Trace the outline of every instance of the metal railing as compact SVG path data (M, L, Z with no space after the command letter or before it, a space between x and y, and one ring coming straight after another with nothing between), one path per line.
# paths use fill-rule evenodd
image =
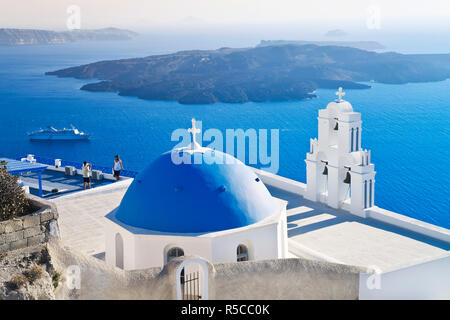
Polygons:
M37 156L33 156L36 160L36 162L53 166L55 165L55 159L53 159ZM82 169L82 164L81 162L77 162L64 160L61 159L61 167L70 166L72 166L78 169ZM111 173L112 175L112 167L110 167L100 166L95 164L91 164L93 170L99 170L103 172L104 173ZM121 172L121 176L133 178L135 178L138 173L138 172L130 170L122 170ZM19 158L16 159L20 161L23 157Z
M200 300L201 296L199 288L200 282L200 276L198 271L192 273L186 274L182 280L182 299L185 300Z

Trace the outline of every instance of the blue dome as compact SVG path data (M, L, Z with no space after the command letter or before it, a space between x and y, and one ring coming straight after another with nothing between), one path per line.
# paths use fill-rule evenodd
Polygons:
M213 232L247 226L262 220L274 214L278 207L265 186L251 169L235 158L227 154L209 149L201 149L205 152L190 152L185 149L180 149L174 152L190 159L190 163L175 164L172 160L171 152L164 153L137 176L127 191L116 213L116 219L130 226L156 231L174 233L192 233ZM214 159L224 159L219 163L214 163Z

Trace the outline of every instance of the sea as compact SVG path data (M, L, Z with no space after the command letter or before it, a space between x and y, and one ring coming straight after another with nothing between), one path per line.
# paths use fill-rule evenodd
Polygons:
M309 139L317 136L317 112L335 98L335 90L320 89L316 91L317 98L302 101L234 104L219 103L208 105L182 105L173 101L150 101L120 96L115 93L96 93L79 90L82 85L95 81L45 76L44 72L104 60L128 58L168 53L184 49L195 49L196 44L142 41L75 43L65 45L0 47L0 157L20 158L29 154L78 162L87 161L101 166L112 167L114 155L119 154L126 169L140 171L161 154L173 148L178 142L171 140L171 133L178 128L191 127L191 118L201 119L203 130L214 128L223 132L227 129L279 129L279 175L306 183L305 155L309 150ZM351 103L355 111L363 113L362 148L371 150L376 172L375 204L380 207L450 229L450 79L446 81L397 85L370 83L371 90L346 90L345 99ZM26 133L50 125L60 129L72 125L92 135L89 142L55 143L31 142Z

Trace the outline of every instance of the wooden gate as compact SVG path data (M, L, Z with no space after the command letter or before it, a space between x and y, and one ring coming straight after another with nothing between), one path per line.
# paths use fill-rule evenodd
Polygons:
M185 300L199 300L201 299L200 290L199 292L200 284L200 280L199 271L183 275L184 271L182 274L181 281L182 299Z

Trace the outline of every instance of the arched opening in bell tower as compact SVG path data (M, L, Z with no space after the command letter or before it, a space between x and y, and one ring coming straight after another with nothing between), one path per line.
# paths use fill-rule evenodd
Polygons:
M328 191L328 161L326 160L326 156L324 152L319 152L317 157L319 161L318 162L319 164L317 170L318 170L317 175L317 192L319 196L322 195L327 195Z
M330 146L339 144L338 143L339 133L339 121L337 117L334 117L333 119L329 121L329 144Z

